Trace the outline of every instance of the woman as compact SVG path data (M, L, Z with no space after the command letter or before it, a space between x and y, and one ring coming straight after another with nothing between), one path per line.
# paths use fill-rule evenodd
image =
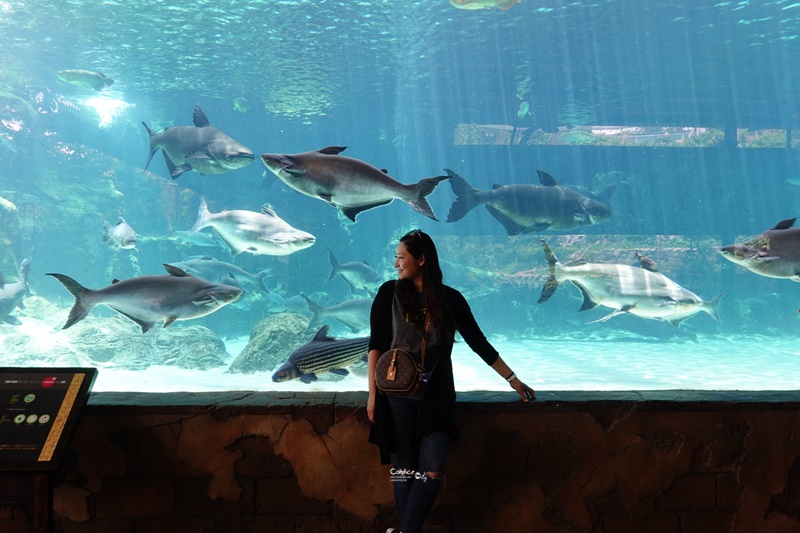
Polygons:
M382 464L392 463L391 475L397 511L401 521L401 530L388 530L415 533L419 531L437 496L451 442L459 438L455 423L455 391L451 356L456 330L460 333L469 346L509 384L525 402L535 399L534 391L518 379L481 332L464 297L456 290L443 284L437 251L431 237L416 229L402 237L396 249L395 264L399 280L383 283L376 296L371 309L371 333L368 358L369 396L367 410L371 425L370 442L379 445ZM425 373L428 377L428 383L412 397L381 393L376 386L375 371L378 358L397 341L421 345L422 336L426 337Z

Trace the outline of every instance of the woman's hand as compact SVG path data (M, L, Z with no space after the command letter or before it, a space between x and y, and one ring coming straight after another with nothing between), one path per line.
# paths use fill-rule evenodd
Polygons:
M520 396L523 401L527 402L536 399L534 390L526 385L526 384L517 378L514 378L510 383L512 387Z
M375 379L375 369L379 358L382 352L378 350L374 349L368 352L368 387L369 395L367 405L367 410L368 418L371 423L375 423L375 410L377 390Z
M516 375L503 360L499 355L491 366L500 376L504 378L519 395L523 401L527 402L536 399L534 390L529 387L515 376Z
M376 400L374 391L370 391L368 400L367 405L367 412L368 418L371 423L374 423L375 407L375 402Z

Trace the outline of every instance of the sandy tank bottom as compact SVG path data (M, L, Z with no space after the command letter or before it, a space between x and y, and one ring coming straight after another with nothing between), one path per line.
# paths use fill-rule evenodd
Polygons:
M796 337L774 338L748 335L739 337L699 337L697 342L675 343L622 338L615 340L506 339L492 336L491 341L518 376L537 390L576 390L589 391L686 389L691 390L797 390L800 383L800 343ZM354 368L347 377L324 374L319 381L309 384L298 381L276 383L271 380L273 369L247 374L232 374L224 366L208 370L196 370L154 365L140 371L115 368L113 362L94 365L100 370L93 391L131 391L133 383L137 392L268 391L343 391L366 390L366 367ZM507 391L509 386L461 341L456 344L453 354L456 388L460 391L486 390ZM229 365L249 341L246 337L225 340ZM43 324L38 339L48 339L53 331ZM40 366L37 361L28 360L24 366ZM37 328L32 323L27 328Z

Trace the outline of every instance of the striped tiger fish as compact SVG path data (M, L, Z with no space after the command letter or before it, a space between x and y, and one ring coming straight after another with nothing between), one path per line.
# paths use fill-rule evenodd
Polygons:
M273 382L282 382L297 379L305 383L310 383L317 380L317 374L330 373L345 376L350 373L345 368L361 360L366 361L369 341L369 337L347 338L338 339L328 336L329 325L323 325L313 339L293 352L284 364L275 371L272 377Z

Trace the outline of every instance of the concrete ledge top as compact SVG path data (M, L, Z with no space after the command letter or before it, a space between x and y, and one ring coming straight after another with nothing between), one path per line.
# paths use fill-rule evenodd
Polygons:
M458 393L458 410L496 408L502 403L504 410L564 410L569 411L592 405L605 404L638 404L638 408L692 410L713 408L717 409L740 408L746 403L751 409L800 408L800 391L721 391L662 390L658 391L537 391L537 401L526 404L513 392L479 391ZM367 392L278 392L230 391L196 393L182 392L160 393L112 392L92 393L88 403L88 411L102 412L109 410L182 410L233 409L248 411L279 410L292 410L299 407L364 407L367 400Z

